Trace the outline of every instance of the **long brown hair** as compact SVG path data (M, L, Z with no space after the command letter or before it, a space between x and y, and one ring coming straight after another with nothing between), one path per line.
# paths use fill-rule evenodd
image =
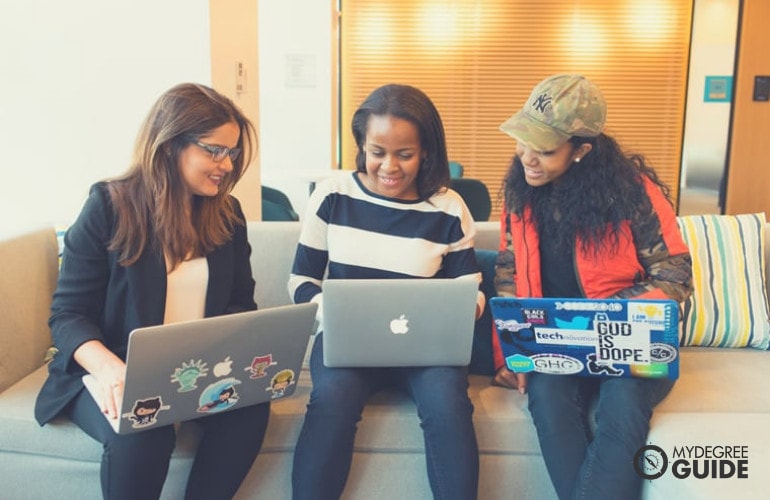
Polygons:
M151 244L155 251L163 251L171 262L172 268L190 256L203 256L229 240L236 224L246 224L239 217L229 194L245 172L256 146L256 135L252 124L230 99L203 85L186 82L169 89L154 104L142 125L134 147L132 163L126 173L108 183L110 194L117 218L115 232L109 248L118 252L121 265L132 265ZM237 146L243 151L232 163L233 169L221 182L218 195L212 197L194 196L191 215L186 210L184 185L178 166L180 153L193 142L209 134L215 129L229 122L236 123L241 131Z

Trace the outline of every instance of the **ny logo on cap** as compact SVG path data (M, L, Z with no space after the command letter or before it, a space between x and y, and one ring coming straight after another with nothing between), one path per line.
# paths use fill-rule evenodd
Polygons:
M544 93L539 95L533 104L533 106L539 113L544 113L546 108L552 102L552 98Z

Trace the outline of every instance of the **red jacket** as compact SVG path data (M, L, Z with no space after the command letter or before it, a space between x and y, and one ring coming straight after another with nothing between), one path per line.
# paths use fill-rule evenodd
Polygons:
M593 246L584 247L582 239L576 239L574 254L574 270L583 295L587 298L623 297L654 298L672 298L681 302L692 292L691 261L688 249L681 236L673 209L657 185L645 176L645 188L652 205L652 225L656 230L643 233L629 221L623 222L619 229L617 245L609 249L610 240L597 252ZM530 208L526 206L523 217L505 212L501 215L500 250L496 267L495 284L499 295L526 297L542 297L539 238ZM504 362L497 334L493 331L493 347L496 370L503 366Z

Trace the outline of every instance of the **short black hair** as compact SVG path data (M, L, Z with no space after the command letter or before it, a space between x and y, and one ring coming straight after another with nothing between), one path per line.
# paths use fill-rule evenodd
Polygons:
M399 84L387 84L376 89L365 99L354 114L352 120L352 130L358 150L355 161L357 171L366 172L364 145L370 115L384 116L388 115L409 121L418 128L421 146L426 155L420 166L417 178L417 190L419 198L423 200L428 199L440 190L449 186L450 177L444 128L439 112L429 97L422 91L412 86Z

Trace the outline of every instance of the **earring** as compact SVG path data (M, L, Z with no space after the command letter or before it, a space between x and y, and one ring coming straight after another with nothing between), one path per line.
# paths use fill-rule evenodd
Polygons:
M581 158L579 157L574 160L575 163L579 163L581 160Z

